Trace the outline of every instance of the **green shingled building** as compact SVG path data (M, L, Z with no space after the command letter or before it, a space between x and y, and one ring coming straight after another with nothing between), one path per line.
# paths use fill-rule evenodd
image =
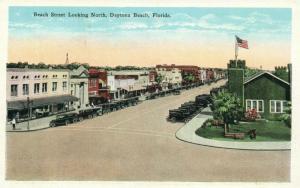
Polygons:
M246 64L244 60L239 60L236 62L233 60L231 60L228 65L228 87L230 92L234 93L242 100L245 111L249 109L256 109L260 114L262 118L271 119L276 119L284 112L284 108L289 100L291 102L291 64L289 64L287 69L283 67L275 69L281 73L276 76L276 71L274 74L268 71L261 71L255 74L248 77L245 77Z

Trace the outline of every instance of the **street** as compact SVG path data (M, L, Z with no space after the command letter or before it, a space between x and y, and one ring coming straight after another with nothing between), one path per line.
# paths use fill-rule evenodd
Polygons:
M223 85L224 81L208 86L203 86L182 92L181 95L173 95L152 100L145 101L138 105L74 124L37 131L17 133L7 132L7 164L6 178L10 180L99 180L122 181L223 181L290 181L290 151L251 151L215 148L192 144L178 140L175 136L176 131L184 125L183 123L171 123L166 121L169 109L177 108L183 103L194 99L198 94L209 93L211 88Z

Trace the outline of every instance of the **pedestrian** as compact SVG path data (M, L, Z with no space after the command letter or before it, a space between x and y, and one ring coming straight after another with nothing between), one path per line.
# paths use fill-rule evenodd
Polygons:
M15 129L16 123L16 119L14 117L12 120L12 125L14 131Z

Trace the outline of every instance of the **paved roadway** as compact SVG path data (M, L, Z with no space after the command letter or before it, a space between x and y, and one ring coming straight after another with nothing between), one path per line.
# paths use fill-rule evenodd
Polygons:
M215 148L185 143L175 138L175 133L184 123L170 123L165 120L169 109L177 108L180 104L189 100L193 100L196 95L209 92L210 88L223 84L223 80L215 84L185 91L180 95L167 97L146 101L139 105L111 113L100 117L75 124L38 131L21 133L7 132L7 179L12 180L123 180L129 181L133 180L144 181L290 181L290 151L250 151Z

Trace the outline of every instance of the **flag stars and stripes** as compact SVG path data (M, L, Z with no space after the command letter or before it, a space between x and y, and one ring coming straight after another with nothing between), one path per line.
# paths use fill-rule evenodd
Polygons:
M248 41L247 40L243 40L237 36L236 37L236 41L238 46L242 48L248 49Z

